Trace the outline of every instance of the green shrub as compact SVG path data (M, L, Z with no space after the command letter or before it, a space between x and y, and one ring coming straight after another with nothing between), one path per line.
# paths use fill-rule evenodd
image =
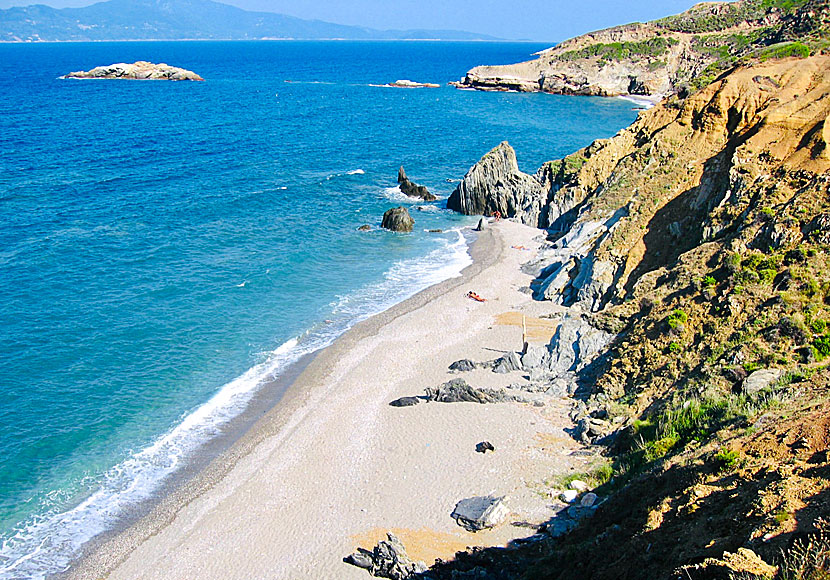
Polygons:
M667 318L667 322L670 328L674 330L680 327L685 324L688 320L688 314L681 309L675 309Z
M758 270L758 274L760 282L766 284L771 284L774 280L777 273L777 270L770 268L766 268Z
M702 280L702 285L705 287L713 287L717 284L717 280L711 275L706 275Z
M827 324L825 320L820 319L816 319L810 322L810 327L813 332L817 334L825 334L827 331Z
M815 350L817 354L817 357L820 361L830 355L830 336L824 335L813 340L812 346Z
M760 53L759 57L762 62L772 59L780 59L792 57L806 58L810 56L811 52L810 48L806 45L800 42L791 42L774 45L764 50Z
M682 349L681 345L678 342L674 341L670 343L668 347L668 351L670 354L674 354L679 353Z
M722 469L734 469L738 464L739 454L735 451L721 448L715 456L715 460L721 465Z

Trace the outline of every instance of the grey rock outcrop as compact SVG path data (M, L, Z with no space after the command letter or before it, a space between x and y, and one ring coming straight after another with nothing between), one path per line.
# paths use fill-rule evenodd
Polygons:
M456 361L449 366L450 371L462 372L466 372L471 371L477 368L477 364L473 361L468 359L462 359L457 361Z
M482 157L467 173L464 178L448 199L447 204L448 208L467 215L483 215L490 216L497 212L503 217L515 217L523 223L536 227L542 227L540 216L546 197L543 193L541 184L537 179L519 170L515 152L507 142L503 142Z
M191 71L181 68L170 66L164 63L157 64L145 61L138 61L134 63L116 63L111 65L97 67L87 71L77 71L67 74L64 78L93 79L117 79L140 80L204 81L202 77Z
M437 199L437 197L428 191L428 189L424 186L413 183L408 178L402 165L399 169L397 179L400 191L410 197L420 198L425 201L433 201Z
M414 222L406 208L402 206L390 209L384 213L382 221L382 227L388 230L398 232L410 232L413 230Z
M492 403L510 401L521 401L522 399L507 393L502 389L495 389L475 388L466 383L463 379L454 379L437 387L425 389L426 397L431 401L448 403L459 402Z
M594 327L580 317L566 316L562 321L551 340L549 347L550 357L548 361L548 369L553 376L561 376L571 371L578 371L586 367L612 340L612 335Z
M360 548L353 554L344 558L345 562L367 570L372 576L394 580L408 580L423 572L427 571L427 566L422 562L414 562L409 558L401 541L393 534L387 532L387 540L380 541L371 551Z
M493 372L503 374L523 369L522 362L517 354L511 351L495 361L494 364Z
M752 395L771 387L777 383L785 374L784 369L761 369L753 372L744 380L741 387L741 391L747 394Z

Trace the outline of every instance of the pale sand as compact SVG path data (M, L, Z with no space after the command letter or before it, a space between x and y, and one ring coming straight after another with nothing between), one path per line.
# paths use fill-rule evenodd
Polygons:
M164 501L153 514L100 547L69 575L77 578L242 579L262 578L279 579L323 578L367 580L368 574L341 561L359 545L370 549L387 529L397 532L413 557L432 563L436 557L449 558L456 551L472 545L497 545L533 532L510 524L515 521L545 522L553 513L553 503L541 481L585 467L587 459L568 455L578 447L566 434L568 401L555 400L540 408L523 404L425 403L397 409L387 404L398 397L423 394L423 390L461 375L473 386L494 387L525 381L519 372L504 376L482 369L456 376L446 367L457 359L492 360L508 350L521 349L521 313L527 317L531 343L546 344L556 324L536 316L553 313L552 305L535 302L520 289L532 280L519 270L536 252L510 248L514 245L537 249L540 231L503 220L483 234L474 247L475 262L461 277L435 286L390 310L357 326L314 359L289 390L284 400L231 449L185 488ZM465 497L488 494L507 495L511 519L493 530L473 534L461 529L450 516L455 503ZM497 450L486 454L475 453L475 444L487 439ZM464 297L470 289L489 300L481 304Z

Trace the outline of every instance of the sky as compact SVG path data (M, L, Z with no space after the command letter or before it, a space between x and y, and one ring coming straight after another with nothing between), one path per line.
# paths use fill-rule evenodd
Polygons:
M684 11L694 4L694 0L420 0L219 0L249 10L276 12L307 19L317 19L341 24L358 25L379 29L450 29L470 31L510 39L524 39L542 41L559 41L590 31L630 22L651 20ZM0 8L40 3L59 8L92 4L92 0L0 0Z

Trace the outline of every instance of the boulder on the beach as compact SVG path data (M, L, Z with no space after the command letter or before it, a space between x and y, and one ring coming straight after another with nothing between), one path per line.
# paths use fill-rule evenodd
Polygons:
M398 232L410 232L413 230L414 222L406 208L402 206L390 209L384 213L382 221L382 227L388 230Z
M495 451L494 446L488 441L484 441L476 444L476 451L483 454L489 451Z
M409 558L401 541L393 534L387 532L387 540L381 540L372 551L361 548L356 552L344 558L344 562L367 570L372 576L394 580L408 580L416 575L427 571L427 566L422 562L414 562Z
M390 402L389 405L395 407L405 407L412 406L416 405L420 403L420 399L417 397L405 396Z
M412 182L408 178L402 165L399 169L397 179L400 191L409 197L419 198L425 201L433 201L437 199L437 197L428 191L426 187Z
M451 515L459 525L472 532L494 527L503 521L509 512L504 502L504 497L483 496L464 499L457 503Z
M462 372L466 372L474 370L477 366L475 362L471 360L467 359L462 359L452 363L449 367L450 371Z
M483 231L487 228L488 224L487 220L484 217L480 218L477 226L474 231L478 231L479 232Z
M443 402L445 403L462 402L489 403L506 401L504 390L482 389L478 389L471 386L462 379L454 379L437 387L424 389L429 401Z
M181 68L170 66L165 63L157 64L145 61L138 61L134 63L119 63L94 68L88 71L77 71L67 74L64 78L91 79L118 79L141 80L165 80L180 81L184 80L197 81L204 81L202 77L191 71Z

